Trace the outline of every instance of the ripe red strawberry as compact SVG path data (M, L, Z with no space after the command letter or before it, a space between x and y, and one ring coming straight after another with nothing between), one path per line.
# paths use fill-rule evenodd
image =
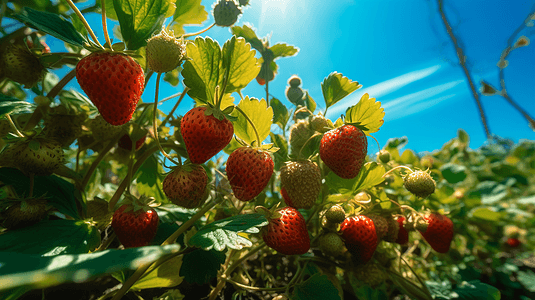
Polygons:
M226 168L227 176L233 192L236 198L242 201L249 201L258 196L267 185L273 173L274 165L273 161L269 153L261 149L248 147L241 147L232 152L227 159Z
M119 240L125 248L147 246L155 236L159 225L159 218L155 210L149 207L146 203L146 197L142 197L142 199L131 199L131 203L124 204L115 211L111 225Z
M383 238L384 241L388 242L393 243L397 240L399 232L400 231L399 224L394 218L391 214L385 217L385 218L387 222L387 226L388 230Z
M120 53L96 52L85 57L79 61L76 67L76 77L82 89L97 108L104 119L109 123L113 125L121 125L130 121L143 92L144 88L144 73L142 68L135 60L128 56Z
M313 162L307 160L305 161L288 161L281 169L281 193L287 205L296 208L303 208L308 209L314 205L321 189L321 173L317 165Z
M358 262L363 263L370 261L375 251L378 244L378 239L373 221L369 218L363 215L357 215L359 216L350 217L345 219L340 226L341 235L347 248Z
M399 230L397 238L395 241L397 243L401 245L404 245L408 243L409 239L409 234L407 230L405 228L403 224L405 220L405 217L401 216L402 217L398 217L396 220L399 226Z
M132 149L132 141L129 135L127 134L125 134L119 139L118 144L119 147L129 151ZM144 143L146 139L146 135L143 136L135 142L135 149L137 150L141 148L141 147Z
M344 125L344 126L330 130L323 135L320 144L320 156L324 163L337 175L343 178L350 179L356 177L364 163L367 152L367 139L362 130L352 125Z
M61 146L57 141L40 138L33 138L26 140L22 140L13 145L13 153L12 151L14 165L26 174L34 173L35 175L46 176L50 175L58 169L63 162L63 151Z
M228 145L232 138L234 131L233 125L228 119L224 118L220 120L212 115L206 115L207 106L196 107L187 112L181 120L180 130L191 162L195 164L202 164L211 158Z
M424 217L426 221L427 225L427 229L424 231L420 230L420 232L424 238L432 248L436 251L440 253L445 253L449 251L450 245L453 238L454 233L453 226L453 222L446 216L437 213L433 213Z
M509 238L507 239L507 243L510 247L514 248L518 247L521 243L521 241L517 238Z
M179 206L186 208L195 208L201 205L207 197L206 190L208 179L205 169L201 165L188 164L190 165L185 165L174 168L173 171L166 176L163 182L163 190L170 201Z
M306 253L310 248L310 240L306 226L305 220L299 211L291 207L286 207L276 211L280 214L280 218L269 218L269 224L263 228L262 235L264 242L270 247L282 254L289 255L300 255Z
M263 85L265 85L266 82L265 79L258 76L257 75L256 79L258 83L258 84Z

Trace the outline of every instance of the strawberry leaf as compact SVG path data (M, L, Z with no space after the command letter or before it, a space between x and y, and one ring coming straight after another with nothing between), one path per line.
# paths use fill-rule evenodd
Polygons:
M263 99L259 100L255 98L249 98L247 95L237 106L241 111L247 115L254 125L259 136L260 140L254 146L258 146L265 140L270 133L273 117L273 109L267 105L267 101ZM238 118L233 122L235 135L246 143L250 145L257 139L254 128L253 127L242 113L237 110L235 110L232 115Z
M237 38L234 36L226 42L223 46L222 52L223 66L226 72L228 72L228 83L225 92L230 93L241 90L242 89L257 76L260 71L260 65L256 57L255 58L256 51L251 49L251 46L242 38Z
M3 115L8 114L26 112L32 111L35 107L36 106L26 101L22 101L16 98L4 95L0 95L0 117L5 116Z
M265 48L262 42L257 36L253 29L248 25L247 25L240 26L234 26L230 29L235 36L242 37L246 40L246 42L250 43L253 48L256 49L261 52L265 50Z
M183 262L182 256L175 256L167 261L156 268L154 268L154 265L149 268L144 276L137 281L131 288L134 290L139 290L153 288L173 287L178 285L182 282L184 278L180 276L179 272L176 270L180 270Z
M27 254L37 254L45 256L64 254L69 254L86 253L93 250L100 245L100 234L97 228L81 221L59 219L57 220L44 220L34 225L6 232L0 236L0 252L15 252Z
M273 58L275 59L279 57L286 57L293 56L297 54L299 50L299 48L283 43L278 43L274 45L270 47L270 48L273 53Z
M151 246L118 250L109 250L86 254L70 254L47 256L17 252L0 252L0 271L2 275L0 279L0 290L4 290L27 286L36 286L43 288L61 284L84 281L102 275L129 269L134 270L144 263L151 263L163 256L178 252L180 245L170 245L166 246ZM64 245L69 245L76 242L72 241Z
M207 20L208 14L205 9L205 7L201 4L201 0L175 0L176 5L176 9L173 16L173 23L172 27L176 36L181 35L185 33L184 29L184 25L200 25Z
M226 256L224 252L220 252L213 249L206 251L199 249L184 255L182 266L180 269L180 276L183 276L185 281L189 283L196 283L200 285L207 283L217 276L217 273L220 269L222 264L225 262Z
M326 176L326 180L325 184L332 190L338 193L345 194L349 192L347 191L352 191L353 195L355 195L360 191L374 186L384 181L383 176L385 172L384 166L380 165L375 162L369 162L364 164L356 178L348 179L344 179L331 172Z
M346 116L345 123L359 123L358 127L360 127L367 136L370 136L370 132L371 133L377 132L384 122L383 118L385 114L384 110L381 106L381 102L375 101L375 98L370 98L366 92L361 98L357 104L348 108L346 111Z
M321 85L324 98L326 105L326 109L333 105L362 86L357 82L351 80L339 73L333 72L326 78L324 80Z
M271 98L270 101L270 105L273 109L274 114L273 123L277 124L282 130L285 130L285 128L290 117L288 111L286 107L279 99L275 98Z
M314 100L307 91L304 98L306 107L307 107L313 114L317 106L316 102Z
M88 42L86 38L79 33L70 22L60 18L58 14L34 10L34 9L25 6L21 14L13 15L13 18L17 19L31 27L47 33L67 43L81 47Z
M274 158L275 169L278 170L282 167L283 163L287 161L288 159L288 144L286 140L283 135L279 134L270 133L271 140L272 142L279 150L275 152L273 156Z
M152 34L161 29L165 18L172 16L175 10L175 7L172 0L156 0L148 2L144 1L128 0L114 0L113 4L120 26L122 37L129 50L136 50L146 45L146 40L150 38Z
M323 275L319 273L316 273L302 283L296 284L293 292L292 299L299 300L316 300L330 299L334 300L337 299L341 299L337 289L334 285L329 279L327 275Z
M252 242L237 233L243 232L248 233L258 233L259 231L258 227L266 226L268 223L267 219L262 214L246 214L231 217L208 224L199 230L188 242L191 246L195 246L207 250L214 249L218 251L223 251L226 247L233 249L239 250L243 248L252 246Z

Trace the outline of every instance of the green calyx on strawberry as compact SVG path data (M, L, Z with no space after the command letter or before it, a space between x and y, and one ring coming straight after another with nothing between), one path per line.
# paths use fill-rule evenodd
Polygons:
M171 202L179 206L186 208L196 208L203 204L207 197L207 191L208 178L205 169L200 165L189 164L178 166L173 168L171 172L166 175L162 187L164 192Z
M53 140L39 137L28 137L18 141L7 149L12 157L14 166L21 170L23 173L44 176L52 175L63 163L63 150L61 144Z
M345 219L340 226L340 232L342 237L349 252L350 252L357 263L366 263L370 261L377 247L379 241L377 235L374 223L371 219L363 215L359 215L351 217Z
M6 199L2 200L2 207L6 207L1 213L3 220L2 226L3 226L9 229L15 229L29 226L37 223L46 217L48 211L47 200L43 198L38 198L30 197L32 198L18 199Z
M129 194L125 196L125 203L116 210L113 216L111 225L117 237L125 248L148 246L155 236L159 225L159 218L157 213L154 209L150 207L152 198L144 196L140 197L139 199Z
M453 239L454 233L453 222L447 216L436 213L432 213L425 216L424 217L427 227L426 229L419 227L418 229L423 237L432 248L436 251L440 253L447 253L450 248L451 242Z
M321 189L321 172L317 165L314 162L307 160L302 161L292 161L286 162L280 170L281 182L281 193L287 205L296 208L302 208L307 209L313 207Z
M261 193L270 181L274 168L274 163L269 152L261 148L257 148L246 146L234 150L229 156L226 163L226 171L228 179L235 197L242 201L249 201L253 199Z
M367 150L367 138L363 131L357 127L353 125L346 124L338 128L333 129L325 133L321 139L319 153L322 160L335 174L342 178L348 179L355 178L359 173L365 161Z
M186 44L175 38L175 37L172 31L168 32L167 30L163 29L159 34L152 37L147 41L146 52L147 64L150 69L157 73L165 73L171 71L181 65L181 63L186 59Z
M195 164L203 164L218 153L230 143L234 133L234 129L233 125L223 114L223 113L215 108L204 106L200 106L192 109L185 114L181 121L180 128L181 134L185 144L190 161Z
M413 171L403 177L404 183L404 187L410 192L416 196L421 198L425 198L432 194L435 190L436 184L434 180L431 176L429 172L416 170L418 171Z
M140 65L131 57L122 53L103 51L101 52L95 52L81 59L76 66L76 77L81 88L96 107L106 122L112 125L121 125L130 121L144 90L144 72Z
M268 225L262 229L262 236L264 241L268 246L282 254L289 255L300 255L306 253L310 248L310 240L307 229L305 220L299 211L291 207L286 207L281 209L276 210L274 214L268 217Z
M42 79L46 70L40 61L38 56L31 52L26 45L10 44L3 51L0 58L0 70L2 70L4 76L12 80L21 84L26 88L31 88Z
M328 232L319 237L319 247L322 252L326 255L334 256L335 257L340 255L344 253L345 249L345 245L342 239L339 234L332 232Z
M233 0L219 0L216 4L213 9L213 14L214 20L216 25L224 27L229 27L233 25L237 22L239 16L242 12L237 3Z

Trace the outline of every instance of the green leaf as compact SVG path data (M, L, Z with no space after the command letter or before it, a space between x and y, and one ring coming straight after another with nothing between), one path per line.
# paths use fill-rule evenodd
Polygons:
M76 219L80 219L77 206L77 202L82 203L82 197L77 189L76 190L73 184L59 177L51 175L53 176L35 176L34 181L33 196L37 197L42 196L46 197L48 204L53 206L60 212ZM20 170L12 168L0 168L0 182L13 187L19 196L29 195L28 187L30 186L30 181L29 177L25 176Z
M251 233L258 233L259 231L258 227L266 226L268 222L262 214L255 214L238 215L214 222L207 225L202 228L189 240L189 244L207 250L214 249L218 251L222 251L227 247L233 249L239 250L244 247L249 247L253 244L249 240L237 234L240 232Z
M146 275L137 281L132 287L132 289L137 290L152 288L173 287L178 285L184 280L177 271L181 269L182 263L182 256L175 256L164 263L155 269L152 267L148 270Z
M500 291L496 288L487 284L481 282L477 280L477 281L464 282L452 291L458 294L458 298L456 299L465 300L487 299L492 300L501 300L501 295Z
M179 249L179 245L170 245L166 246L152 246L133 248L122 250L109 250L87 254L47 256L43 257L39 255L32 255L19 252L0 252L0 291L25 286L29 286L33 288L44 288L64 283L85 281L103 274L107 274L127 269L134 270L142 264L153 262L161 257L172 253L176 253Z
M507 188L506 186L493 181L485 181L477 184L474 190L470 191L468 195L471 198L480 198L483 204L491 204L501 200L507 196Z
M238 107L241 111L247 115L254 125L258 133L260 140L254 146L258 146L266 139L270 132L273 118L273 109L268 105L266 100L262 99L260 100L246 96L244 99L239 102ZM251 145L257 138L253 127L241 112L236 110L231 114L238 118L234 123L233 121L235 135L247 143Z
M464 129L459 129L458 131L458 135L459 141L467 146L468 146L470 140L469 136L466 131L462 130Z
M497 212L485 207L479 207L472 211L472 217L487 221L496 222L500 220L504 215L503 213Z
M368 162L364 164L356 178L350 179L345 179L341 178L332 172L329 173L325 179L325 184L331 189L339 193L345 193L350 190L353 191L353 194L357 194L359 191L364 190L379 184L384 181L383 175L385 174L385 170L384 166L380 165L375 162Z
M135 0L114 0L113 3L121 29L121 35L129 50L136 50L146 45L146 40L150 38L153 33L161 30L165 18L169 17L174 14L175 7L172 0L137 1Z
M416 154L413 150L407 149L401 155L399 163L402 164L414 164L418 162L419 160L418 156Z
M274 59L278 57L286 57L293 56L297 54L299 50L298 48L284 43L278 43L270 47L271 52L272 51Z
M188 209L180 207L175 204L166 204L154 208L158 214L160 222L164 223L168 223L183 222L187 221L196 213L197 209Z
M527 269L529 270L523 271L518 271L517 279L526 289L532 293L535 292L535 273L531 270Z
M278 134L270 133L271 141L274 145L275 147L279 148L273 155L274 159L275 169L278 170L282 167L283 163L287 161L288 159L288 144L284 136L280 134Z
M222 56L224 69L228 74L228 83L225 92L228 93L239 91L249 84L257 76L260 71L260 64L255 56L257 51L251 49L251 46L242 38L237 38L234 36L223 45Z
M449 183L454 184L463 181L467 176L467 168L461 165L450 163L448 163L443 165L440 168L442 175Z
M163 173L163 167L159 163L156 155L151 155L141 166L135 174L134 178L137 178L137 182L146 184L150 187L154 187L157 183L162 182L164 178Z
M15 114L24 112L28 112L32 111L35 107L35 105L30 103L26 101L22 101L16 98L0 94L0 117L6 114Z
M346 77L339 73L333 72L326 78L324 80L321 85L324 98L326 104L326 108L328 108L344 98L345 97L361 87L363 87L358 82L352 81Z
M173 29L176 36L182 35L185 31L184 30L184 25L200 25L207 20L208 14L205 9L205 7L201 4L201 0L176 0L176 9L173 16Z
M272 97L270 100L270 105L273 109L274 117L272 122L276 124L284 131L288 121L290 117L288 111L286 107L279 99Z
M253 48L259 50L260 52L264 51L265 48L262 42L257 36L253 29L248 25L247 25L240 26L235 26L231 27L231 32L235 35L239 37L243 37L248 43L250 43Z
M326 275L321 275L320 273L316 273L307 280L303 282L296 285L294 291L292 295L292 300L319 300L330 299L332 300L341 299L336 288Z
M307 91L304 98L306 107L307 107L313 114L317 106L316 102L314 100Z
M87 39L78 32L70 22L62 18L57 14L35 10L26 6L21 14L14 15L13 18L17 19L27 24L28 26L47 33L67 43L82 47L87 43Z
M226 256L224 252L220 252L213 249L206 251L199 249L184 255L183 259L182 268L180 268L180 276L183 276L185 281L189 283L195 283L201 285L208 283L217 276L217 273L220 269L222 264L225 262Z
M366 92L361 98L357 104L351 107L346 110L346 123L357 123L361 126L366 128L363 130L365 134L369 136L371 132L372 133L377 132L384 122L383 118L385 115L384 110L381 106L381 102L375 101L375 98L369 98L369 96Z
M49 256L63 254L71 254L86 253L93 250L100 245L100 234L96 228L82 221L68 220L59 219L57 220L44 220L34 225L15 230L10 230L0 236L0 252L15 252L27 254L39 254L43 256Z

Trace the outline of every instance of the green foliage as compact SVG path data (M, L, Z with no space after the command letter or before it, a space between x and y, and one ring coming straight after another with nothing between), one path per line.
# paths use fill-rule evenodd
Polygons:
M114 0L113 4L120 26L122 36L129 50L136 50L146 45L146 41L154 33L161 29L165 19L173 15L175 8L171 0L155 0L150 2L129 0Z
M259 233L259 227L267 226L268 222L264 216L260 214L247 214L245 215L238 215L211 223L200 229L194 236L189 239L188 244L194 246L207 250L214 249L217 251L223 251L226 247L239 250L245 247L249 247L253 244L249 240L238 233Z
M334 300L337 299L341 299L336 288L326 275L321 275L320 273L316 273L307 280L297 285L296 286L292 295L292 300L311 300L330 299Z
M384 176L385 171L384 167L374 162L365 163L358 175L352 179L343 179L338 176L332 172L327 175L326 179L326 185L333 191L344 194L349 191L353 194L357 194L360 190L364 190L379 184L384 181L383 174Z
M201 4L201 0L177 0L175 3L176 9L173 15L173 20L172 27L176 36L183 35L181 34L185 33L183 26L187 24L188 25L200 25L207 20L208 14L205 9L205 7Z
M177 271L181 269L182 263L182 256L174 256L156 268L152 267L148 270L146 275L135 283L132 287L133 290L139 290L153 288L159 288L174 287L178 285L183 281L183 277L181 277Z
M321 85L324 98L327 109L353 92L363 86L357 82L349 79L341 74L337 72L332 72L329 76L325 78Z
M252 145L256 140L255 146L260 146L261 144L270 134L273 116L273 108L270 107L264 99L259 100L255 98L249 98L248 96L239 102L238 107L249 119L254 125L254 128L244 115L237 110L234 110L233 115L238 118L234 123L234 131L235 135L246 143ZM257 139L254 129L255 127L261 141L257 141Z
M381 106L381 102L375 101L375 98L370 98L368 94L364 94L356 105L352 106L346 110L346 116L345 123L356 123L363 131L368 137L371 133L377 132L384 122L383 118L385 115L384 110Z
M221 252L214 249L207 251L200 249L198 249L184 255L182 264L182 268L180 268L180 276L183 276L185 281L192 283L196 283L200 285L208 283L217 276L217 273L220 269L222 264L225 262L226 256L225 252Z
M14 114L31 111L36 106L26 101L21 101L17 98L11 97L4 95L0 95L0 116L3 116L7 114Z
M269 105L273 110L273 123L277 125L283 130L285 130L287 124L290 118L288 110L280 100L276 98L272 97L270 100Z

